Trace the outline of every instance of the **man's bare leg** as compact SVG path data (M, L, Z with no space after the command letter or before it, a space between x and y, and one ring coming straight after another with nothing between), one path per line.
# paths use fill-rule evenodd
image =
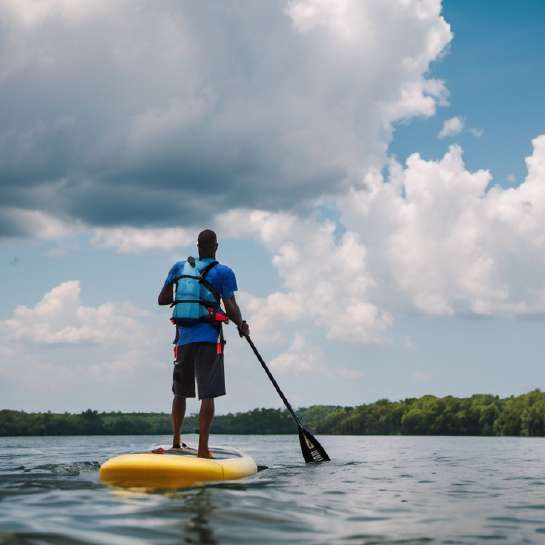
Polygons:
M199 417L199 438L198 457L205 458L212 458L208 445L209 436L211 425L213 420L215 407L213 398L208 399L203 399L201 402L201 407Z
M172 418L173 440L173 448L180 448L181 444L181 438L180 436L186 409L186 402L185 398L174 397L172 404Z

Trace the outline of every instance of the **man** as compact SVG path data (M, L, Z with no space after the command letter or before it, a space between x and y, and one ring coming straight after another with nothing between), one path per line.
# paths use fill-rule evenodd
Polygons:
M195 397L195 378L196 378L201 405L199 417L199 437L198 456L204 458L212 458L208 445L209 434L215 410L214 399L225 394L225 385L223 359L223 338L221 334L221 323L216 324L204 321L188 326L177 325L174 374L172 390L174 394L172 406L173 438L173 448L181 448L181 431L186 408L186 398ZM206 272L205 281L212 293L216 294L223 302L227 316L238 328L240 335L249 335L249 326L242 318L234 293L237 289L236 277L233 271L225 265L217 263L205 269L210 269ZM199 265L210 265L216 261L216 253L218 246L216 233L208 229L198 234L198 243ZM158 298L159 305L170 305L174 300L173 287L177 278L181 276L186 262L177 262L170 270ZM193 266L193 258L188 258L188 262Z

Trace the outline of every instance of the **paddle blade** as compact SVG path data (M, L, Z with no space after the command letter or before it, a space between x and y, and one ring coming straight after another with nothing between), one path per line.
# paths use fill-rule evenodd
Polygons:
M304 459L306 463L317 463L331 460L325 450L314 436L307 430L301 427L299 427L298 431L301 448Z

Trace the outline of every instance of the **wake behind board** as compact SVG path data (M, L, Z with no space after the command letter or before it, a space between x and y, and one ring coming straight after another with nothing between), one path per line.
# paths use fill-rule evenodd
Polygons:
M110 485L123 487L154 488L184 488L209 482L213 482L240 479L254 474L258 471L255 461L249 456L237 450L218 447L210 447L214 459L197 458L197 450L189 447L174 449L167 447L160 447L150 452L133 453L116 456L106 461L100 468L99 474L102 481Z

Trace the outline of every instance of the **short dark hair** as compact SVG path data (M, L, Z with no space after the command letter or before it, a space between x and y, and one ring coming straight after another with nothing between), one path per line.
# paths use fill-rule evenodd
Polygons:
M217 236L214 231L209 229L205 229L199 233L197 243L199 250L199 254L203 255L212 254L215 252L217 243Z

